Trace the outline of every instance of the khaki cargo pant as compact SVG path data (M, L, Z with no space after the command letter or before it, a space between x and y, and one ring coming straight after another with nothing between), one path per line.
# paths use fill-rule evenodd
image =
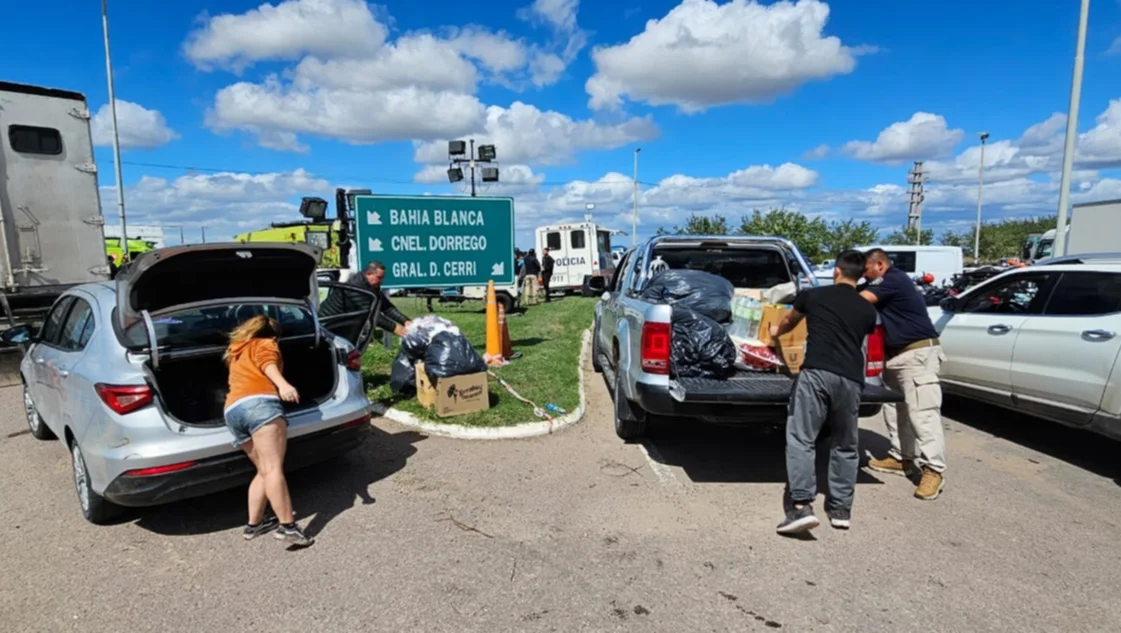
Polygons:
M536 276L532 275L527 275L523 281L522 298L522 305L536 305L538 302L538 280Z
M903 394L906 400L903 405L892 404L883 406L884 418L891 443L890 455L897 459L914 461L918 467L926 466L939 473L946 471L945 442L941 416L942 392L938 375L945 356L940 346L907 351L888 359L885 365L884 380L886 386Z

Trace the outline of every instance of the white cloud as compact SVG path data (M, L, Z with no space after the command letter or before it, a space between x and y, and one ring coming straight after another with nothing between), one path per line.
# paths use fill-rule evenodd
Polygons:
M823 144L805 152L804 157L810 160L817 160L822 159L828 156L830 152L830 149L828 145Z
M569 162L578 152L595 149L610 149L656 137L659 131L650 117L626 119L620 123L602 124L592 120L575 120L568 116L554 111L542 111L535 107L521 102L515 102L508 108L493 106L487 108L484 122L469 134L480 144L491 143L496 145L499 161L536 164L555 164ZM447 163L447 140L440 140L417 145L415 160L421 163Z
M405 87L382 91L371 91L319 88L306 90L283 84L278 78L272 77L260 84L241 82L223 89L216 95L214 106L208 116L208 125L217 131L244 130L263 135L275 132L306 134L337 139L353 143L373 143L391 140L404 140L465 134L479 125L484 114L483 105L472 95L449 91L434 91L416 87Z
M177 139L181 136L168 126L164 117L159 111L147 109L133 102L117 99L116 105L120 149L153 149ZM91 132L94 144L98 146L111 146L113 142L112 114L109 104L104 104L91 119Z
M188 174L173 179L145 176L138 182L125 188L125 198L131 222L138 224L155 224L167 227L183 226L189 241L198 240L199 228L205 226L208 240L230 239L235 233L267 227L271 222L300 219L294 198L313 195L328 197L331 191L329 183L302 169L289 172L254 174L229 172L209 174ZM112 208L116 203L115 187L101 187L102 208Z
M845 144L842 149L848 155L863 160L893 164L897 164L907 161L928 160L949 155L964 137L964 130L948 128L945 118L940 115L917 111L908 121L895 122L882 131L874 142L862 141L851 141Z
M182 49L187 59L201 69L209 70L215 67L224 67L239 71L256 62L266 60L292 60L306 54L350 57L377 52L386 39L387 28L377 21L364 0L287 0L276 5L263 4L240 15L226 14L211 17L204 14L200 19L201 26L189 35Z
M1079 137L1076 158L1080 164L1100 168L1114 168L1121 167L1121 98L1110 101L1105 111L1096 118L1096 126Z
M814 171L793 163L785 163L774 169L769 165L753 166L731 173L727 180L736 185L777 190L802 189L814 186L818 179L819 174Z
M207 116L207 125L216 132L243 131L255 136L261 146L282 151L308 151L300 136L308 135L360 144L402 140L428 141L496 128L494 133L504 144L508 160L533 155L516 149L516 142L502 136L501 108L488 110L476 96L479 82L495 82L516 89L529 83L541 86L557 82L586 35L576 25L577 2L549 0L533 4L530 13L549 25L558 41L544 47L476 26L444 28L438 34L423 32L405 33L390 41L385 26L366 3L359 0L288 0L276 5L265 4L246 13L205 18L183 47L189 59L202 68L222 67L240 71L257 62L272 60L293 61L294 65L256 81L241 81L218 90ZM625 138L650 138L654 126L644 119L633 119L622 124L603 127L604 147L614 147L626 141L613 141L612 132L622 130ZM583 136L572 144L579 149L596 148L597 125L552 118L554 114L535 111L538 116ZM522 107L516 102L509 111Z
M732 0L721 5L709 0L684 0L660 20L648 20L644 32L619 45L595 48L591 54L598 70L585 84L592 109L620 108L625 98L657 105L674 105L686 112L699 112L713 106L735 103L764 103L791 92L805 83L851 72L861 51L844 46L839 38L822 34L829 15L829 6L818 0L786 1L765 5L753 0Z

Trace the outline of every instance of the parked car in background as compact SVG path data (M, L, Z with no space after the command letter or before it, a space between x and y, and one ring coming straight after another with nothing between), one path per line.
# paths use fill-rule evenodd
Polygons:
M1118 365L1121 339L1121 264L1088 262L1012 269L971 289L960 296L945 299L941 306L930 309L947 358L940 373L944 391L1072 426L1091 430L1121 440L1121 369Z
M319 255L308 245L256 244L206 244L168 248L144 253L111 282L85 284L69 290L51 307L42 330L33 334L27 326L5 332L4 341L27 347L20 369L27 422L33 435L42 440L58 438L70 453L79 504L86 519L96 524L113 518L120 506L148 506L201 495L247 483L256 471L242 451L234 447L222 414L229 373L222 359L229 332L240 322L261 313L279 320L285 377L300 393L300 403L286 406L290 442L285 465L291 469L328 459L360 444L370 432L368 404L360 370L361 353L369 336L369 323L380 303L372 293L350 286L328 285L328 291L344 293L345 313L321 319L317 315L318 285L314 274Z

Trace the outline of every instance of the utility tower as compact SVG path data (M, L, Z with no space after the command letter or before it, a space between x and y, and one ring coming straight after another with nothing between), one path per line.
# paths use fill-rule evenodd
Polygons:
M920 245L922 233L922 205L924 198L924 183L927 177L924 173L922 161L915 161L913 167L908 173L908 182L911 186L907 226L908 232L915 232L915 245Z

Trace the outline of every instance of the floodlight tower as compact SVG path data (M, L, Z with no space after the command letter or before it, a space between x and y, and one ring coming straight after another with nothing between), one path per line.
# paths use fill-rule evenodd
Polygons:
M461 165L466 163L470 171L471 196L476 198L476 168L481 172L481 181L485 183L499 182L499 167L489 165L497 162L495 146L491 144L478 146L476 154L475 140L471 139L468 144L461 140L450 141L448 145L449 165L448 174L449 182L454 183L464 181L464 172ZM481 167L480 163L487 165Z

